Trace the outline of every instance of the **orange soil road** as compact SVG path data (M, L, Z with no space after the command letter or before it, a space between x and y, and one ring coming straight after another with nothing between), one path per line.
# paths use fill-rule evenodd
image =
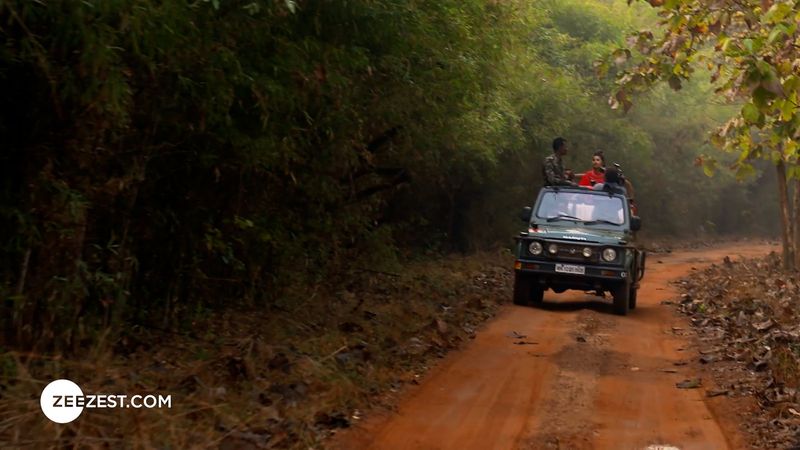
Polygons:
M687 338L676 335L690 326L660 301L676 298L677 292L668 282L725 257L764 255L777 247L753 244L737 244L718 248L649 255L647 272L638 296L638 307L625 317L612 316L610 301L573 291L562 294L546 292L544 308L505 306L466 348L450 355L428 374L420 386L409 391L396 414L373 418L334 438L327 446L334 449L481 449L711 449L740 448L744 445L724 404L711 407L703 389L677 389L675 383L697 375L693 365L674 365L697 357ZM528 336L518 340L514 332ZM715 398L713 402L726 402L725 398Z

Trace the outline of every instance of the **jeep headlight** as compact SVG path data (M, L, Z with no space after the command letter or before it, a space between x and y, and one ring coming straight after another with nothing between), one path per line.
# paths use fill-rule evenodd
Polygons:
M535 256L541 255L543 251L543 247L541 243L537 241L532 241L534 242L531 242L528 248L530 254L534 255Z
M617 253L615 249L611 248L607 248L602 251L602 257L606 262L610 262L615 260L617 256Z
M583 256L587 258L591 257L592 255L592 249L589 247L585 247L582 252Z
M558 246L556 244L552 243L550 244L549 244L547 249L549 253L553 255L557 254L558 250Z

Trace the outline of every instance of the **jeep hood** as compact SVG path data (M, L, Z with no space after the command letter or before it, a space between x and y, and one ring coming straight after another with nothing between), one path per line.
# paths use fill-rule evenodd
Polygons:
M536 230L532 229L529 230L529 236L534 237L539 237L547 239L559 239L578 242L597 243L612 243L616 244L621 240L627 240L624 231L620 230L611 230L599 228L595 228L568 226L557 226L540 224Z

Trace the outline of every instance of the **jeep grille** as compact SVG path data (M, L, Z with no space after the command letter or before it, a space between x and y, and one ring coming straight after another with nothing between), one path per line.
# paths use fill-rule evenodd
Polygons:
M600 254L600 247L589 246L585 245L576 245L557 242L558 250L557 255L549 255L551 258L564 261L581 262L590 262L595 263L599 262ZM592 248L592 255L588 258L583 256L582 252L585 247L589 247Z

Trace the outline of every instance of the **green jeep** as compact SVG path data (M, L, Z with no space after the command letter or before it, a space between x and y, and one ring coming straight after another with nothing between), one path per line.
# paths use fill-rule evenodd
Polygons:
M525 207L521 216L529 228L516 237L514 294L513 301L519 305L540 304L543 300L544 291L549 288L558 293L571 289L587 291L594 290L600 294L608 290L613 296L613 307L615 314L624 315L636 306L637 289L645 271L646 253L634 246L635 233L641 226L640 218L631 215L628 199L622 195L576 187L545 187L540 191L534 208Z

